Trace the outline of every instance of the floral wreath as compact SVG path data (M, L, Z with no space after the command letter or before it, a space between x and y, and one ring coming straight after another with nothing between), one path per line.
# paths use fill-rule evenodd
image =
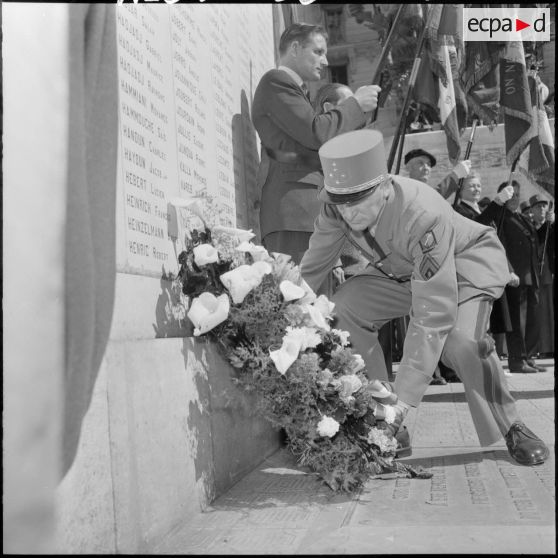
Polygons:
M233 382L242 389L257 394L256 412L278 428L283 428L287 436L287 446L301 464L315 471L333 491L353 492L371 477L392 478L396 476L430 478L433 474L396 461L397 440L385 434L381 421L390 424L394 421L396 396L388 383L368 379L362 357L351 350L348 332L332 328L334 304L323 295L317 296L301 277L300 269L290 261L290 256L278 253L269 254L266 249L249 241L255 236L251 231L216 225L208 227L197 199L180 199L170 202L179 207L186 207L202 219L203 226L186 234L185 247L178 257L180 268L174 284L188 299L186 315L194 326L194 336L206 336L215 342L234 369Z

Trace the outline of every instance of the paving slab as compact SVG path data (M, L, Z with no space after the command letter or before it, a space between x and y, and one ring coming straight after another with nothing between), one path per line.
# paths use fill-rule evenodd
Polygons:
M393 554L397 553L446 554L555 554L554 362L547 359L548 371L535 374L515 374L507 379L522 415L529 427L551 446L551 458L545 463L534 468L517 465L509 456L503 440L487 448L480 447L460 382L430 387L419 408L411 410L405 421L412 435L413 455L401 461L424 467L434 474L431 479L371 479L358 493L351 495L333 493L314 473L297 465L293 456L284 449L279 450L212 504L210 508L177 528L152 551L156 554Z

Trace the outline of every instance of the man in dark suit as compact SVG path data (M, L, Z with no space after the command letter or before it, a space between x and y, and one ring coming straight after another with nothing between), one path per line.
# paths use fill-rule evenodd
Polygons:
M538 315L540 322L540 334L538 352L552 357L554 353L554 280L555 258L555 238L554 213L551 209L548 200L536 193L529 200L533 216L533 221L537 232L539 243L539 270L541 274L540 282Z
M501 239L505 247L508 259L513 271L519 278L519 286L514 287L510 285L506 285L506 291L513 331L506 333L506 339L508 351L508 360L510 372L527 373L533 373L538 371L538 367L531 366L528 362L537 352L540 325L537 314L540 275L538 263L538 252L539 248L537 232L533 224L519 212L520 183L512 181L514 193L511 199L507 201L501 224ZM498 193L507 186L507 182L503 182L498 189Z
M319 147L327 140L341 133L361 128L366 124L369 114L377 107L378 86L364 86L359 88L354 95L322 114L316 113L308 97L305 82L320 80L322 70L327 64L327 34L321 26L297 23L286 29L281 37L279 45L279 67L265 73L255 91L252 109L252 119L262 144L262 165L269 164L261 196L260 219L262 243L270 251L286 253L298 264L308 246L308 241L320 208L317 191L324 184L318 152Z

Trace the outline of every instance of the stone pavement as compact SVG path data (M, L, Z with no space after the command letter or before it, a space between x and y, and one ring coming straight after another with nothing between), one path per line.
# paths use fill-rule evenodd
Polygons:
M412 435L413 455L403 460L429 469L434 476L427 480L410 479L370 480L359 493L351 496L333 493L315 475L300 467L285 449L279 450L186 525L179 526L164 542L152 550L156 554L418 554L555 554L554 362L546 359L547 371L535 374L515 374L507 379L526 424L551 446L551 457L545 464L534 467L520 466L510 459L503 440L489 448L480 448L460 383L429 387L420 407L411 411L405 422Z

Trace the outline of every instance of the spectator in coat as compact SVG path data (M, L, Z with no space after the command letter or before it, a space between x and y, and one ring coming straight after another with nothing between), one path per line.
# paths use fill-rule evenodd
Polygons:
M436 164L436 158L430 153L420 148L409 151L405 156L404 161L409 177L428 184L430 176L431 170ZM445 199L448 199L457 191L459 179L464 178L468 175L471 169L471 160L465 160L456 164L450 172L438 185L434 187Z
M555 243L554 213L550 209L549 202L537 193L528 200L532 209L535 228L536 228L539 242L539 268L541 276L540 282L538 315L540 320L540 334L538 350L539 354L552 358L554 354L554 289Z
M511 373L535 373L539 369L528 362L534 363L533 359L537 352L540 324L537 314L540 276L538 260L539 246L537 232L530 220L522 215L519 210L520 184L516 181L512 181L514 193L511 199L506 202L504 213L498 226L501 231L501 236L512 271L519 277L519 286L506 285L506 293L512 325L512 331L506 333L506 339L509 369ZM497 188L499 193L508 185L506 181Z

